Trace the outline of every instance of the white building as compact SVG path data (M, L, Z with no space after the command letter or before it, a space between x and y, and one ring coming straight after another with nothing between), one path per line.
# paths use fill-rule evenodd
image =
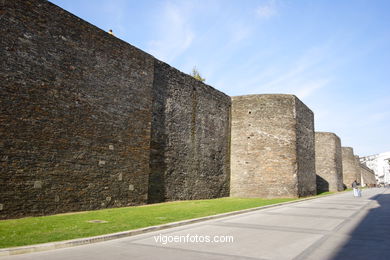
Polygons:
M390 152L384 152L386 153L382 153L363 157L360 157L360 162L364 164L375 172L375 176L378 184L390 184Z

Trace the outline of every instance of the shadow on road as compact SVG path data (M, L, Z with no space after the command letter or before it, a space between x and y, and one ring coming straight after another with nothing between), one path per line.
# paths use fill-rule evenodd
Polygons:
M337 260L346 260L351 259L355 260L360 259L390 259L390 194L379 194L370 199L372 200L376 200L380 206L376 208L371 209L367 215L359 224L354 231L350 234L351 236L347 243L339 250L332 259Z

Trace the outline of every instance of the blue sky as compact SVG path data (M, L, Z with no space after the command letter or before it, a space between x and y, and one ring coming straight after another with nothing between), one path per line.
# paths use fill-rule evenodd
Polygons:
M343 146L352 146L357 154L361 156L390 151L390 1L384 0L231 0L103 0L52 0L52 2L104 30L112 29L117 37L147 52L188 74L195 65L208 84L231 96L238 95L272 93L295 94L315 112L315 131L335 132L340 138Z

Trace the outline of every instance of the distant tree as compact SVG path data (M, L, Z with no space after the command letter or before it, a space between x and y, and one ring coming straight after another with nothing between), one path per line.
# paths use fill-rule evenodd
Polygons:
M190 75L196 79L202 82L206 81L205 80L205 78L202 78L199 72L195 66L194 66Z

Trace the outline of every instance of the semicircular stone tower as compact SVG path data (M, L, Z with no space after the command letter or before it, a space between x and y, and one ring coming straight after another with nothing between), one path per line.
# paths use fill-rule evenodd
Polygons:
M341 149L341 143L340 139L336 134L328 132L315 132L315 150L316 158L317 190L318 192L337 191L342 191L343 189L342 154Z
M353 181L361 182L360 181L361 178L360 174L360 170L357 163L355 156L354 157L354 152L352 147L342 147L342 158L343 176L343 180L344 184L347 188L351 188L352 186Z
M267 94L263 95L252 95L232 97L231 159L231 197L298 197L316 194L315 154L314 141L314 113L294 95L276 94Z

